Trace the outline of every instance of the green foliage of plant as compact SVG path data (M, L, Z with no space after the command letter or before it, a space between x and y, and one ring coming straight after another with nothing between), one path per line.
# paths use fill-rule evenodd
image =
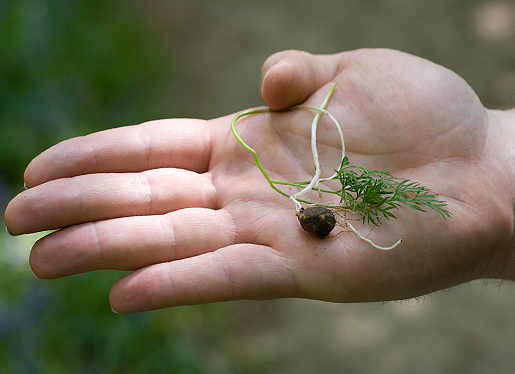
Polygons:
M350 164L346 156L336 172L342 188L334 193L341 197L338 208L360 213L364 223L379 224L382 218L389 220L397 218L391 210L398 209L402 204L421 212L426 207L434 210L445 218L451 217L451 213L445 209L446 202L437 198L437 194L433 193L426 187L417 182L412 182L406 179L393 177L390 173L384 170L373 170Z
M437 195L419 183L406 179L394 177L388 172L384 170L373 170L360 166L350 164L345 152L345 145L342 129L336 118L325 109L338 84L334 83L320 107L305 105L299 105L286 109L288 111L300 109L314 110L316 114L311 125L311 148L315 169L315 173L311 181L299 182L293 182L274 180L270 178L265 168L260 161L257 152L244 141L237 132L236 123L242 116L273 112L270 108L264 107L245 111L234 116L231 125L232 132L237 141L247 150L253 154L257 166L271 187L280 194L289 198L295 203L297 215L303 210L302 203L312 206L319 206L330 209L348 211L361 215L363 223L376 225L380 224L382 219L388 220L397 218L392 211L404 206L423 212L427 207L437 212L444 218L449 218L453 215L443 207L448 206L445 201L439 200ZM316 135L318 122L322 114L327 115L336 126L341 141L342 157L339 167L330 178L321 178L321 169L317 147ZM325 205L319 201L315 202L308 201L300 198L310 191L318 191L320 197L324 194L333 194L339 196L339 204L333 205ZM377 249L388 250L394 248L401 243L402 238L392 246L383 247L362 236L344 216L343 221L360 239L367 242ZM340 182L341 188L334 190L328 190L320 187L320 182L326 182L336 180ZM297 193L290 195L280 189L275 185L291 186L301 189ZM318 237L320 231L309 229L310 233L315 233ZM324 234L328 235L325 229Z

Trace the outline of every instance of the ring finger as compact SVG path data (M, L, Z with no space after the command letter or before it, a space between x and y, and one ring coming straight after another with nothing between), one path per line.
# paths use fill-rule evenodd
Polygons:
M235 243L236 237L231 216L225 209L216 210L197 208L188 208L162 215L127 217L103 221L86 223L66 228L48 235L36 242L31 253L30 262L35 274L42 278L55 278L95 270L105 269L132 270L153 264L190 257L215 250Z

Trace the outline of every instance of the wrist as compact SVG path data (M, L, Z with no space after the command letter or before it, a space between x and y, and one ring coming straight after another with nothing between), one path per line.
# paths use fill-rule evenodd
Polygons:
M509 245L505 252L499 259L501 262L498 268L501 269L500 274L497 278L515 280L515 179L515 109L509 110L489 110L489 124L491 148L495 150L497 157L494 158L502 167L506 175L499 176L503 183L499 183L496 193L505 195L506 207L507 212L502 212L501 215L510 221L505 224L511 229L507 234L510 240L508 241Z

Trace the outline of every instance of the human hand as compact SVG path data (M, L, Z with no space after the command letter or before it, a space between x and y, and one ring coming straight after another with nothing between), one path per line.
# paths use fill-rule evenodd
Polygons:
M346 153L351 163L374 169L386 169L394 175L422 183L448 202L453 217L445 220L435 212L423 213L403 208L395 214L399 218L373 228L353 223L362 234L381 245L391 245L403 236L403 243L391 251L378 251L344 228L321 240L301 230L291 201L272 190L257 168L253 157L233 138L230 128L231 116L208 121L176 119L149 122L140 125L114 129L62 142L38 156L27 168L24 181L29 188L11 201L4 216L9 232L17 234L62 228L36 242L29 260L37 277L53 278L99 269L136 270L115 283L110 294L111 305L117 312L134 312L171 306L239 299L260 299L298 297L340 302L380 301L413 297L482 277L514 279L513 251L513 175L508 157L508 144L513 138L505 112L486 111L470 87L455 74L428 61L399 52L384 50L360 50L327 56L315 56L291 50L271 56L263 67L262 96L271 109L281 109L301 103L319 106L333 82L339 83L326 109L340 121L345 139ZM240 136L259 153L261 161L272 178L293 181L309 180L314 173L310 148L310 125L314 113L302 110L243 117L237 125ZM323 170L335 170L341 156L339 140L327 119L321 118L318 137Z

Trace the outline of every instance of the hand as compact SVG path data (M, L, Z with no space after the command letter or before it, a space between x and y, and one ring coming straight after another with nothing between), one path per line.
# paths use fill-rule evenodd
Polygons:
M291 50L271 56L263 66L262 93L265 102L275 110L302 103L319 106L333 82L339 83L327 109L341 123L350 163L376 169L388 169L392 174L424 184L446 201L453 217L446 220L434 212L421 213L404 207L396 213L399 218L375 227L354 224L361 233L380 245L391 245L403 236L403 243L391 251L379 251L343 227L322 240L305 233L298 223L292 201L272 190L255 165L253 156L236 141L230 131L231 116L208 121L177 119L148 122L140 125L114 129L64 141L35 158L24 173L27 189L12 200L5 213L6 226L13 235L62 228L35 243L29 261L37 277L53 278L99 269L136 270L115 283L110 294L111 305L117 312L134 312L171 306L239 299L264 299L284 297L299 297L341 302L379 301L414 297L482 277L515 279L515 264L513 260L513 178L509 148L514 145L507 112L487 111L469 86L454 73L425 60L391 50L362 50L321 57ZM260 159L272 178L293 181L310 180L314 172L310 146L310 126L314 113L306 110L247 116L236 123L240 136L259 153ZM340 142L331 123L323 116L318 135L323 170L328 174L339 165Z

